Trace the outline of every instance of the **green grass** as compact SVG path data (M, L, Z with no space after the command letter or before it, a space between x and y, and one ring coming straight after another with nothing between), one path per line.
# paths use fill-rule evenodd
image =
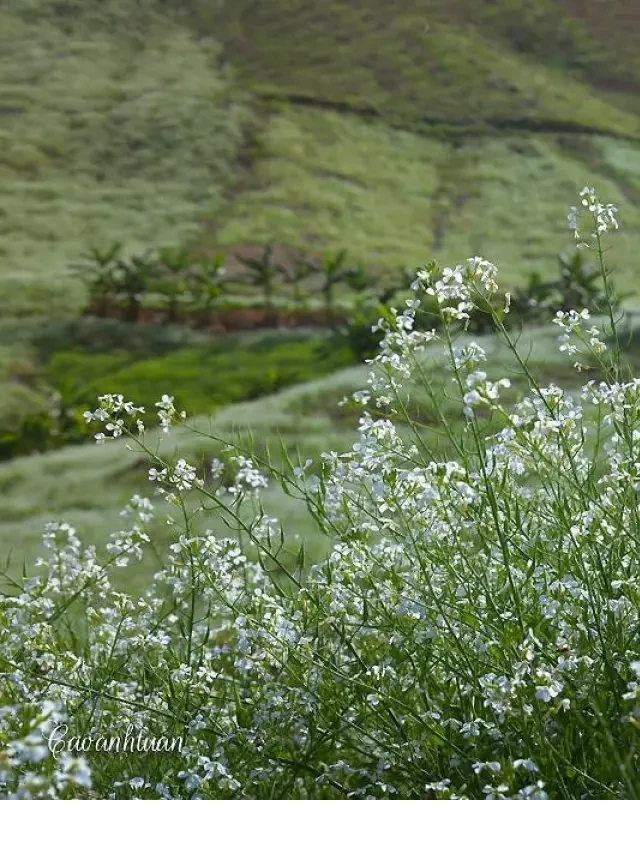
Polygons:
M225 244L272 239L288 244L336 249L348 245L353 256L371 265L391 269L436 259L450 264L472 254L482 254L498 263L506 287L520 286L533 269L550 276L555 270L557 253L571 248L571 235L561 229L568 208L584 183L595 182L602 197L622 206L623 229L616 237L616 253L621 269L631 270L640 228L640 177L640 146L609 139L585 140L577 151L555 137L509 135L451 140L414 134L354 116L308 108L284 108L272 117L262 137L263 155L257 163L252 183L236 195L226 210L225 222L216 235ZM639 290L636 280L629 271L618 282L624 289Z
M345 346L337 347L328 335L319 334L271 333L233 335L216 341L174 349L161 355L142 357L125 349L90 354L80 349L56 352L47 366L46 377L49 383L88 405L109 389L135 400L149 410L168 388L174 389L183 407L193 414L206 414L223 405L249 400L275 392L288 385L306 381L349 364L354 358Z
M100 446L86 445L19 459L0 465L0 564L9 560L12 571L19 571L23 560L30 562L38 552L42 527L49 520L66 520L75 525L87 542L100 542L120 524L119 511L134 491L152 497L146 464L137 453L126 451L124 440ZM328 450L345 451L355 442L359 409L337 405L344 397L365 386L369 368L363 365L338 371L329 376L300 384L256 401L230 406L209 417L193 418L189 423L197 432L178 428L168 436L150 434L151 447L158 441L163 456L181 455L196 464L208 463L222 447L208 436L246 443L250 434L259 453L269 453L278 464L281 442L293 458L318 460L321 453ZM546 383L555 380L577 388L584 380L557 351L556 330L547 328L526 333L519 344L521 353L529 357L531 369ZM303 508L274 488L267 493L266 512L286 519L307 545L309 554L322 547L323 538L313 526ZM513 371L513 361L493 337L482 342L490 353L489 375L497 377L508 375L514 383L507 399L515 400L525 387L524 378ZM417 393L413 400L414 416L426 425L422 438L434 449L446 454L448 445L440 430L431 430L428 403ZM130 568L116 579L130 589L142 591L154 566L146 564L138 570ZM436 346L426 354L426 370L437 386L450 382L439 366L440 351ZM155 531L160 540L167 535L163 501L155 502L159 510ZM463 427L459 404L450 399L445 407L457 429ZM176 394L176 405L182 405L180 388L167 381L163 391ZM201 524L206 527L212 521L204 517Z
M223 406L264 396L296 383L307 381L353 363L354 356L347 343L328 332L272 332L236 333L216 339L178 326L159 327L131 326L122 322L87 318L44 333L32 362L40 365L29 378L29 384L7 383L14 393L8 394L0 411L0 458L11 458L21 453L38 452L90 439L95 431L87 427L81 414L86 410L95 408L97 397L104 393L122 393L150 412L155 412L155 404L170 387L179 397L181 406L194 415L211 413ZM53 420L49 413L53 409L61 414Z
M0 133L0 262L0 296L5 314L68 312L84 303L84 288L68 276L68 264L90 245L122 240L128 248L186 242L198 231L202 217L218 209L241 146L247 113L240 93L230 91L225 72L219 69L217 45L197 38L174 20L151 12L162 4L147 3L148 14L137 16L127 4L27 2L11 0L0 10L0 97L3 118Z
M622 101L615 92L640 91L640 67L633 41L640 19L632 0L615 0L590 13L581 8L590 4L560 3L555 0L499 0L490 4L467 0L405 0L399 2L336 0L313 4L307 0L273 0L267 4L228 0L224 15L211 26L246 81L257 90L282 97L301 96L373 110L387 118L418 126L426 120L471 125L494 121L546 123L561 122L622 132L638 133L637 101ZM206 18L194 12L194 26L206 27Z

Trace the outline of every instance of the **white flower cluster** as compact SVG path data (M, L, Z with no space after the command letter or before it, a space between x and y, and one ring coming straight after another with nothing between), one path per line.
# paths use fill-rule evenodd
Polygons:
M179 492L190 490L196 486L203 486L203 480L197 477L197 469L191 465L184 459L178 459L175 464L159 469L155 467L150 468L148 474L150 481L155 482L172 487ZM159 490L164 493L163 489Z
M97 421L104 423L106 432L99 432L94 436L97 443L102 443L106 440L119 438L123 433L125 426L124 416L136 419L137 431L141 434L144 430L143 421L135 416L144 413L144 408L134 406L133 402L127 401L119 394L108 394L98 397L98 406L94 411L84 411L84 418L86 423Z
M586 330L582 329L582 323L591 319L590 312L586 308L579 311L572 310L568 312L558 311L552 322L557 325L563 330L563 334L559 336L560 352L572 355L578 352L578 343L583 342L590 351L596 354L600 354L606 351L606 345L600 338L600 331L595 325Z
M174 404L174 397L164 394L159 402L155 403L159 422L164 433L168 433L170 426L174 423L186 420L186 411L180 411L179 413Z
M474 416L474 408L480 406L487 406L494 409L499 398L500 388L509 388L511 384L509 378L502 378L496 382L488 381L486 372L478 370L467 375L465 381L467 390L463 398L464 407L463 412L466 417L470 418Z
M468 320L474 307L473 297L490 297L498 292L497 276L498 270L495 265L480 257L468 258L464 265L459 265L454 268L446 267L438 276L433 269L425 268L418 270L414 289L423 288L426 294L435 298L444 316L456 320ZM452 307L451 302L458 303Z
M454 365L459 370L472 370L481 363L486 361L486 350L475 341L472 341L467 344L462 346L458 346L454 348Z
M68 798L76 796L92 788L91 772L85 757L65 750L54 759L48 745L48 734L54 726L64 723L67 719L60 702L45 700L40 704L27 700L22 704L0 706L0 798L23 800Z
M248 493L257 494L262 490L267 488L269 484L268 478L256 467L254 460L240 455L241 456L232 456L230 461L237 466L234 483L229 488L229 493L235 496L239 496Z
M139 416L145 414L145 407L137 407L130 401L126 401L122 394L109 394L98 397L98 407L94 410L84 411L84 418L86 423L97 421L105 424L105 432L99 432L95 434L95 441L100 444L109 439L115 439L121 437L126 430L133 434L142 435L145 431L145 424ZM163 432L167 433L171 425L186 420L186 412L176 410L173 397L165 394L160 401L155 403L159 422ZM130 418L130 423L126 423L125 418Z
M580 207L572 206L567 217L569 228L573 233L578 248L588 247L583 235L582 220L587 220L587 229L589 238L597 238L611 230L615 230L619 228L617 207L609 203L604 204L600 202L594 188L585 186L580 193Z

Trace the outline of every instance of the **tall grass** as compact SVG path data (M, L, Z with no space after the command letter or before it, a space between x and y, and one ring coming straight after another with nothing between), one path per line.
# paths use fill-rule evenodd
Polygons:
M246 98L232 87L233 81L220 61L219 47L213 40L197 39L162 2L122 3L117 0L85 3L11 2L3 4L0 32L0 68L5 119L1 133L0 175L3 190L0 256L3 262L0 286L5 313L23 315L54 310L65 314L83 305L87 297L67 268L89 244L105 245L120 239L131 249L191 239L198 232L203 215L210 215L219 208L243 140L247 117Z

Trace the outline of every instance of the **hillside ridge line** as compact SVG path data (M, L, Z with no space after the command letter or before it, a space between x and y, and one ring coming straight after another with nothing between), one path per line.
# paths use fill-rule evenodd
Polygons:
M401 121L398 116L387 114L382 110L369 106L331 100L308 95L256 93L257 98L266 103L280 103L284 102L297 106L301 106L378 119L398 129L410 130L417 134L422 134L421 124L456 132L475 131L484 131L488 134L496 130L548 134L570 134L602 137L640 143L640 135L627 134L572 122L530 119L511 119L489 118L478 121L427 116L420 117L416 124Z

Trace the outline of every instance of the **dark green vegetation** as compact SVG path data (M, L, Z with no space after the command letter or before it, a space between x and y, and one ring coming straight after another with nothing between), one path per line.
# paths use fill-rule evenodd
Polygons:
M349 364L355 360L347 342L321 333L256 333L236 334L216 340L181 327L128 326L116 320L95 320L86 319L58 328L56 336L44 334L40 341L40 359L42 366L36 385L42 404L36 398L32 407L6 413L0 433L0 459L89 440L95 431L85 424L82 412L93 407L98 396L104 393L121 393L153 413L155 402L170 389L179 389L180 405L193 415L210 413L223 406L273 393L289 385L310 380Z

